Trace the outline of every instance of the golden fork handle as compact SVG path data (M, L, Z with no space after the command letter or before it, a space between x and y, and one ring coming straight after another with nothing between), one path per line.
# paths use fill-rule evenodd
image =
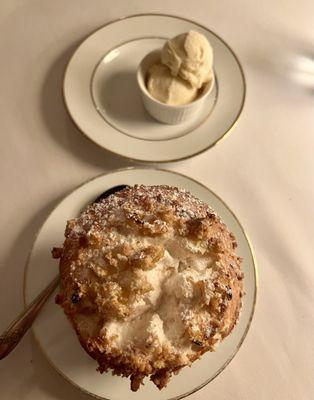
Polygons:
M57 276L22 312L10 325L0 337L0 360L7 356L15 347L19 342L24 335L31 326L38 314L49 297L58 285L59 281L59 276Z

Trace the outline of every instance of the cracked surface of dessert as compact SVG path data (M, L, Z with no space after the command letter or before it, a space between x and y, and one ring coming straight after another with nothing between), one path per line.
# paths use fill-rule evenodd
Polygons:
M172 374L178 373L182 367L190 365L208 351L213 351L219 342L231 332L238 319L242 304L243 287L242 283L243 275L240 268L241 260L236 253L236 239L223 222L209 206L185 190L167 186L150 186L136 185L118 192L99 202L91 205L77 218L68 221L65 233L65 241L62 248L54 249L54 256L60 259L61 287L56 299L73 325L81 344L90 356L97 360L100 372L111 370L115 374L131 378L131 390L138 390L145 377L149 377L159 389L165 387Z

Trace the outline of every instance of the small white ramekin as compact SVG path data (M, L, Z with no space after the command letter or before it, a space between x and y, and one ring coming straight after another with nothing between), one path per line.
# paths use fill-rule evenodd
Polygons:
M206 100L214 87L214 73L213 75L213 79L202 89L203 91L201 95L197 97L197 99L192 102L185 105L176 106L163 103L157 100L151 96L147 89L146 83L148 70L154 64L160 62L161 56L161 50L154 50L145 56L140 63L137 72L137 81L141 92L144 105L146 110L152 117L161 122L168 124L173 124L173 125L185 122L193 118L200 110L203 107Z

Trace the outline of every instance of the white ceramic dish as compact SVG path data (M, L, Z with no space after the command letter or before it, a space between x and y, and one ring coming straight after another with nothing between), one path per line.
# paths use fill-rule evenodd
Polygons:
M206 150L222 139L236 123L243 108L245 96L245 80L240 63L232 50L221 38L205 27L191 21L178 17L163 15L145 14L128 17L108 24L93 33L85 39L72 56L65 73L63 88L65 104L73 120L81 131L90 139L103 148L127 158L154 163L175 161L189 158ZM202 110L195 118L178 125L166 125L157 122L145 111L136 79L136 71L141 60L149 52L162 47L166 39L191 29L196 30L205 35L211 43L214 53L215 86Z
M197 118L197 113L202 113L202 109L208 102L208 98L214 87L215 79L213 74L213 79L203 87L197 99L188 104L177 106L165 104L153 98L147 89L146 84L146 80L149 68L161 60L161 51L158 49L147 54L141 61L137 70L137 80L142 96L144 106L147 112L158 121L168 124L179 124Z
M25 272L24 296L26 305L44 288L56 274L58 270L58 262L52 258L50 252L52 247L63 243L66 220L77 215L86 204L92 201L105 190L116 185L141 183L150 185L155 184L167 184L185 188L212 206L227 224L236 237L239 245L238 254L244 258L243 269L245 275L244 282L245 292L243 310L238 324L233 332L218 348L216 352L206 354L190 368L186 367L178 375L173 377L167 387L160 392L148 379L138 392L134 393L130 391L130 383L128 379L113 376L109 373L101 375L96 370L96 362L89 357L80 346L77 338L61 309L54 302L54 295L49 299L44 309L35 322L33 328L34 335L43 352L53 367L66 379L81 390L101 399L123 400L128 399L149 400L180 399L196 391L201 388L213 379L224 369L238 351L248 331L254 311L256 296L256 273L254 257L247 237L239 221L225 203L216 195L206 187L194 180L171 171L152 169L126 169L98 177L82 185L64 198L48 217L41 229L34 243Z

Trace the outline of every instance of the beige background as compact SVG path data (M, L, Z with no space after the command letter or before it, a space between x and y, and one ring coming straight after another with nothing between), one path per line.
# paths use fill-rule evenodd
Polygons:
M314 289L314 266L312 260L314 237L314 58L314 3L310 0L245 1L209 0L177 1L35 0L0 0L0 159L1 165L0 332L22 308L22 284L25 261L35 233L47 214L66 193L82 182L100 173L131 164L103 151L83 137L71 122L64 108L61 97L62 74L71 54L79 42L91 31L112 19L140 12L158 12L171 13L194 19L218 33L234 48L243 64L248 84L247 100L240 122L227 140L205 153L189 161L170 165L171 169L187 174L209 186L229 204L241 220L253 242L260 270L259 292L256 312L251 329L239 353L223 373L213 382L190 398L195 399L314 399ZM0 362L0 399L38 399L85 400L89 398L63 380L48 364L35 345L31 334L27 334L20 346L6 359Z

